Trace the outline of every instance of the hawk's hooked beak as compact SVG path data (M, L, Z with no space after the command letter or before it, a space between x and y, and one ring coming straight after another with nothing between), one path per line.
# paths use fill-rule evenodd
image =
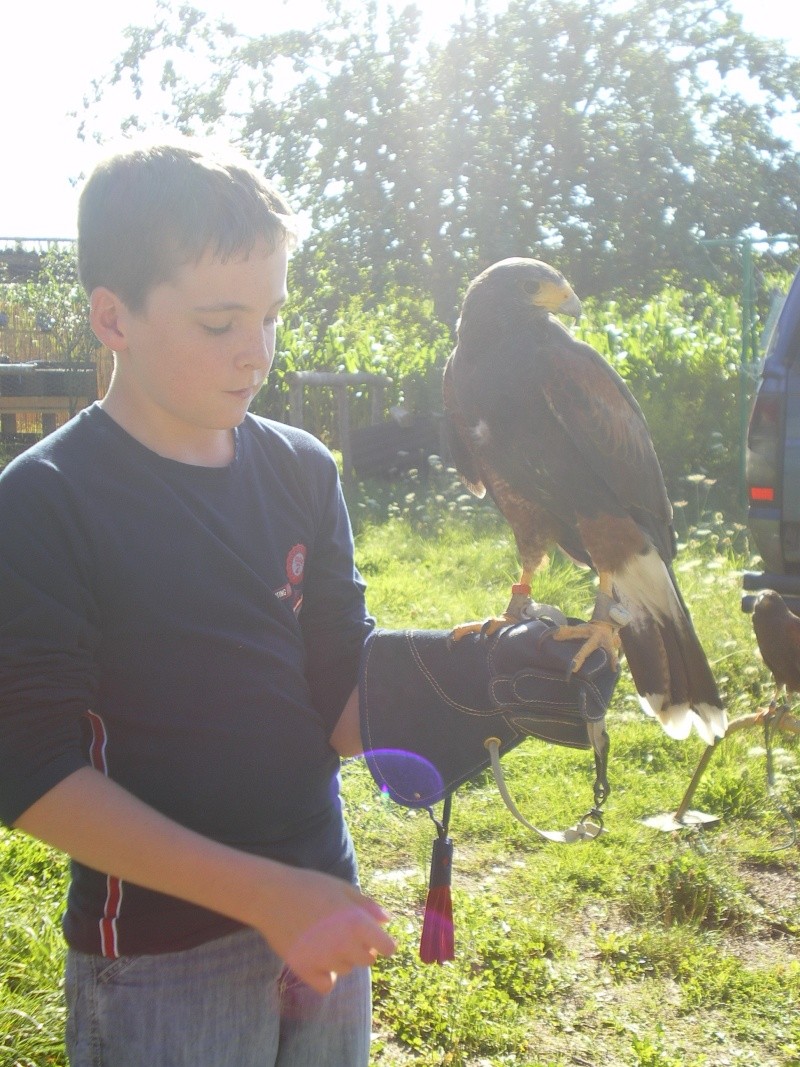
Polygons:
M558 313L569 315L577 319L581 316L582 303L570 287L567 297L558 309Z
M577 319L581 313L581 302L567 282L553 282L547 281L540 286L533 299L534 303L552 313L570 315Z

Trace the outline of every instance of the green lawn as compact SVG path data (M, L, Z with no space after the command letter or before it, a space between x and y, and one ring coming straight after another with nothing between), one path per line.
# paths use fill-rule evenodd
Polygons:
M344 797L360 855L364 888L391 910L399 952L375 967L375 1067L443 1064L542 1067L714 1067L742 1063L773 1067L800 1063L800 900L797 887L800 858L785 811L800 819L798 740L781 734L775 741L776 797L768 793L763 734L744 730L719 746L691 806L720 816L720 823L701 832L660 833L641 824L642 817L676 809L704 747L698 739L676 743L641 713L624 669L609 716L612 751L605 834L595 842L561 846L541 843L511 819L487 776L458 792L453 813L456 961L427 967L416 956L434 830L427 814L399 808L379 795L361 760L348 761L343 770ZM399 486L373 487L353 503L359 564L369 585L369 605L383 627L446 628L463 619L483 617L503 607L518 564L506 530L491 511L445 485L424 491L412 478ZM18 835L0 832L0 1066L62 1064L60 981L62 949L58 927L65 867L58 856ZM740 572L747 558L741 531L712 516L699 534L685 528L677 574L733 718L768 702L768 677L758 657L748 617L739 610ZM591 804L592 756L529 740L503 762L518 805L538 825L565 827ZM533 595L585 615L592 596L591 581L571 566L557 560L541 577Z

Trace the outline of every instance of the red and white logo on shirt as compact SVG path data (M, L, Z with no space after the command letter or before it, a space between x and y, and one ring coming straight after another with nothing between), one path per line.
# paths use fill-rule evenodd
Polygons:
M293 546L289 551L286 562L286 573L290 584L296 585L301 583L304 571L307 550L305 545L301 543Z
M275 596L281 600L288 600L294 612L298 613L302 604L302 584L307 554L307 549L304 544L299 543L292 546L287 554L285 568L288 582L275 591Z

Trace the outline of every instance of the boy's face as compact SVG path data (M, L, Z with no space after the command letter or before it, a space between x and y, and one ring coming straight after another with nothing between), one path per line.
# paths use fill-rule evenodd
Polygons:
M200 261L183 266L174 279L150 290L143 312L135 314L117 301L117 327L121 340L112 345L118 355L115 379L103 405L110 415L154 451L190 462L226 462L230 448L230 430L241 423L251 402L265 380L273 360L278 312L287 297L288 250L281 246L271 251L264 242L257 244L247 258L221 262L206 253Z

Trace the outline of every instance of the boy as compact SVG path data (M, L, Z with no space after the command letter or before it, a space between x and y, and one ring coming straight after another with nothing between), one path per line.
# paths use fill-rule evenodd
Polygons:
M393 950L384 912L356 889L355 859L337 795L338 758L328 742L347 704L339 736L358 748L354 687L360 650L372 625L354 564L351 534L332 458L310 435L248 416L246 409L270 370L294 230L289 208L273 188L240 160L209 159L188 144L129 151L101 164L84 187L79 214L79 265L97 338L116 353L108 395L7 467L0 482L0 630L0 770L3 820L62 849L74 860L64 928L67 939L68 1050L72 1065L327 1065L339 1067L368 1063L370 963Z
M395 948L382 909L358 891L354 853L338 797L338 757L360 753L365 736L372 773L402 804L429 804L488 764L486 740L497 737L505 752L528 733L587 748L590 735L603 763L602 716L616 676L602 664L587 670L588 684L569 675L570 649L550 641L540 620L452 643L445 632L375 632L354 563L352 536L333 458L310 434L248 415L249 404L270 370L294 230L286 202L240 159L212 159L190 145L163 145L119 154L96 169L81 193L78 264L98 339L116 353L107 396L7 466L0 484L0 818L70 854L73 871L63 929L67 939L67 1047L72 1067L366 1067L370 1032L369 965ZM392 752L429 752L436 782L418 780Z

